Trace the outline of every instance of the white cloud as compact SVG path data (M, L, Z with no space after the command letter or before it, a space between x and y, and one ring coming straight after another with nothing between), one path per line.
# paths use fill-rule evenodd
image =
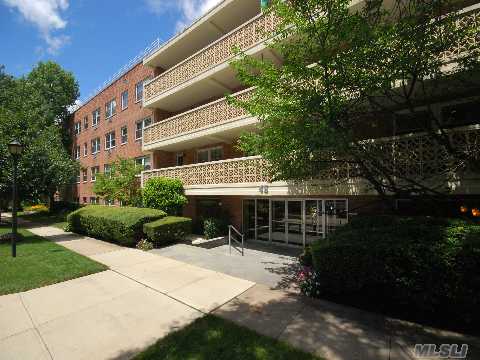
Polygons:
M188 26L195 20L207 12L216 5L220 3L223 0L146 0L147 5L152 12L156 14L162 14L167 11L176 10L180 12L180 20L179 18L176 25L177 31L181 31Z
M17 9L26 20L34 24L39 30L42 37L47 45L47 51L52 54L56 54L62 46L69 42L69 37L65 35L53 35L52 32L56 30L61 30L65 28L68 22L61 17L61 12L67 10L69 5L68 0L3 0L4 3L11 8Z

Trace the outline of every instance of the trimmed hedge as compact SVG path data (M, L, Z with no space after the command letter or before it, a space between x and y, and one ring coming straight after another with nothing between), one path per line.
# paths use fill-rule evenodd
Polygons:
M183 240L187 234L191 234L192 224L192 219L184 217L179 217L169 216L164 218L150 223L144 224L143 229L149 240L157 247Z
M67 216L68 228L71 231L114 242L127 246L135 246L137 242L143 238L143 224L162 218L166 216L165 212L160 210L128 207L112 207L106 206L94 205L82 208L71 213Z
M184 194L183 185L181 180L162 177L150 178L147 182L146 182L142 191L143 205L149 208L158 209L164 211L169 215L176 215L180 214L182 209L188 202L188 201Z
M480 304L480 225L454 220L425 217L405 218L407 217L355 217L350 224L339 229L325 240L314 243L311 248L315 273L311 281L304 286L303 291L309 295L329 298L351 304L431 323L455 320L456 324L467 328L480 320L479 310Z

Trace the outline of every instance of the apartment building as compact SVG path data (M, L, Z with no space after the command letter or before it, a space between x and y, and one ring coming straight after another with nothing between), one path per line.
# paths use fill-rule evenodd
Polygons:
M83 104L72 114L71 121L72 143L72 157L79 161L81 168L72 192L72 198L79 203L105 203L92 191L98 173L108 172L110 164L120 157L135 159L138 165L146 170L151 169L152 163L151 153L142 150L142 139L144 135L144 128L154 122L154 110L143 107L143 83L155 75L155 70L149 67L145 67L141 60L126 71L114 81Z
M254 131L258 120L240 109L230 106L225 99L225 93L241 98L248 97L251 89L245 89L236 77L228 62L232 59L232 46L237 46L250 55L267 58L281 66L282 58L266 46L268 40L262 35L276 27L277 19L272 14L263 14L258 0L225 0L185 30L143 60L144 66L151 69L157 75L145 83L143 105L146 110L161 112L144 131L143 150L152 154L152 169L142 172L142 185L152 177L162 176L182 179L189 202L184 214L197 221L210 216L227 216L231 223L250 240L302 246L322 237L346 223L351 215L369 210L379 204L377 193L364 181L353 176L346 182L334 186L330 180L340 172L348 174L349 168L334 168L319 175L319 181L302 184L286 182L271 182L265 170L265 162L260 156L245 156L235 147L240 134L245 131ZM444 163L445 155L435 143L420 133L411 135L416 126L407 123L389 127L375 136L393 145L397 154L409 154L408 159L401 159L405 172L425 173L434 171ZM467 102L461 99L450 99L436 107L447 117L454 113L457 118L451 134L466 144L479 139L479 120L473 114L478 110L479 100ZM480 194L480 177L474 174L454 185L453 194L460 197ZM467 9L467 16L477 16L477 6Z

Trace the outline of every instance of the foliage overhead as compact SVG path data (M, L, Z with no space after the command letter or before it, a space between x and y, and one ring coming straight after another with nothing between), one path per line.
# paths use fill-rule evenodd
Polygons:
M351 166L381 194L438 194L446 191L444 185L427 187L422 183L385 164L386 149L363 141L373 136L397 136L396 129L412 119L416 128L425 132L446 150L453 160L447 171L468 170L478 161L478 152L456 148L448 134L435 105L442 100L464 97L464 89L472 89L470 94L475 96L479 81L478 46L466 46L456 58L445 60L448 52L462 44L472 44L471 38L480 32L479 21L464 22L461 26L456 26L461 13L452 10L452 1L395 0L390 8L383 7L380 0L367 0L364 7L350 7L350 0L273 0L268 12L274 12L281 22L269 47L282 61L281 65L265 58L256 58L242 53L232 62L243 85L256 87L251 97L245 101L229 97L230 102L245 109L260 119L259 132L242 136L239 147L248 154L262 155L269 162L271 174L275 179L290 180L305 180L318 178L320 172L344 165ZM346 181L345 177L331 181Z

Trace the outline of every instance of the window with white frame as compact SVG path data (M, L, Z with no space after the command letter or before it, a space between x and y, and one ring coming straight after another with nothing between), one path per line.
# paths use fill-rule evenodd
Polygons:
M86 116L85 116L83 121L84 125L84 129L88 129L89 125L88 115Z
M80 157L80 146L75 146L74 151L74 157L77 161Z
M199 163L222 160L223 156L223 148L221 147L215 147L213 148L197 150L197 162Z
M124 110L128 107L128 90L125 90L121 95L121 109Z
M86 143L84 143L84 152L83 150L84 157L88 156L88 144Z
M127 126L123 126L121 129L121 143L122 145L127 143L128 141L128 128Z
M141 120L136 123L135 140L141 140L143 137L143 132L145 128L146 127L150 125L151 125L152 121L151 118L147 118L142 120Z
M81 131L81 124L80 122L76 122L74 125L74 133L75 135L79 135Z
M105 135L105 150L109 150L115 148L115 131L111 131L113 132L110 132Z
M111 165L109 164L104 164L104 172L105 176L106 176L110 175L111 171Z
M92 126L94 127L98 126L98 124L100 120L100 108L98 108L92 112Z
M143 100L143 93L144 85L144 81L141 81L135 85L135 102L139 102L139 101Z
M97 166L91 168L91 181L94 182L96 181L96 176L99 172L99 167Z
M100 143L100 138L96 138L91 140L91 148L92 154L96 154L100 151L101 141Z
M99 199L96 197L90 197L90 204L93 204L94 205L99 203Z
M83 168L82 173L83 182L87 182L88 178L88 169L84 169Z
M114 206L114 200L112 199L106 199L104 200L105 204L105 205L110 206Z
M106 119L110 118L111 117L116 114L116 101L117 100L113 99L112 100L106 103L105 107Z
M176 166L183 166L184 164L184 153L182 152L178 152L180 153L176 153Z
M135 161L137 166L142 166L143 168L143 170L150 170L151 168L151 161L150 156L144 156L142 157L136 158Z

